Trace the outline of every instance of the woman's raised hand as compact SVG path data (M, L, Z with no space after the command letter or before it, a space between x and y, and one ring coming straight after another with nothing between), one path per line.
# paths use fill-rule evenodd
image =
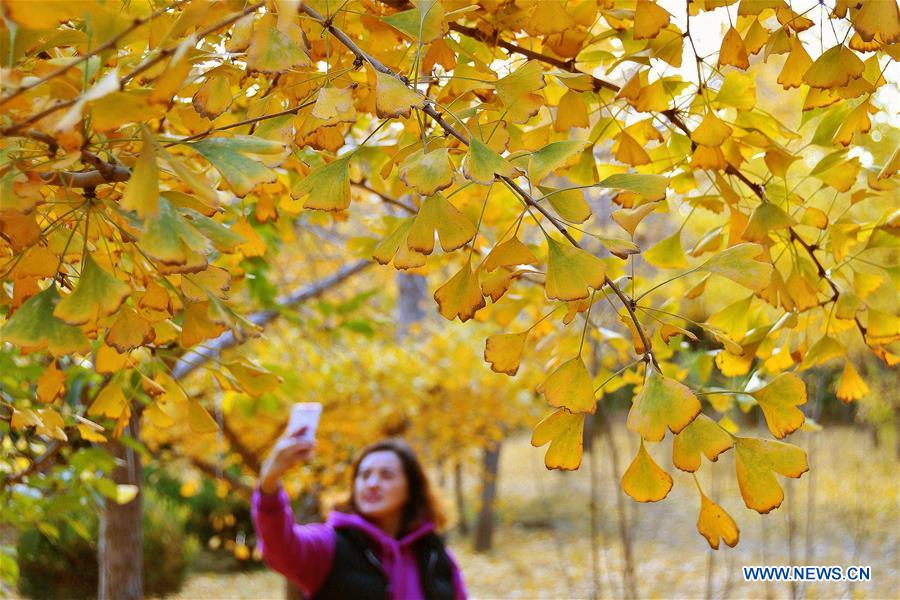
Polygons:
M286 431L276 442L262 466L260 472L260 489L265 493L274 493L284 473L294 466L312 458L317 441L304 439L307 428L303 427L295 432Z

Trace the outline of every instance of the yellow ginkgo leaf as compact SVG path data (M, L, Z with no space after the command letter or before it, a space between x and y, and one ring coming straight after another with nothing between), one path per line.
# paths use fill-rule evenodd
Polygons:
M135 165L120 202L120 206L126 210L133 210L142 218L149 216L155 216L159 210L159 191L157 157L153 142L148 131L144 127L142 131L143 141L141 154Z
M720 454L733 447L734 443L728 432L704 414L700 412L694 420L679 433L674 438L672 454L673 463L678 469L689 472L695 472L699 469L701 462L701 453L705 455L708 460L715 462ZM730 403L731 397L723 395L719 396ZM719 409L725 407L716 407L721 412L725 412Z
M874 40L877 36L884 44L892 44L900 42L900 9L895 1L887 0L869 0L864 2L856 13L851 13L851 20L856 31L862 39L868 42Z
M409 117L413 107L422 109L425 105L425 98L415 92L395 76L376 70L376 113L379 118L395 118L400 116Z
M596 406L591 378L581 357L577 356L565 362L555 369L539 387L550 405L561 408L566 408L573 412L594 413Z
M525 244L521 242L518 238L514 236L495 246L490 252L484 262L483 267L485 271L492 271L499 267L504 267L529 264L535 264L537 259Z
M739 542L740 531L732 517L719 505L710 499L700 490L701 504L697 525L698 532L705 537L713 549L719 549L720 539L725 542L728 546L733 547Z
M544 103L543 95L535 93L545 86L542 65L537 60L529 60L526 64L513 70L510 74L495 82L494 86L502 102L507 108L507 114L506 118L514 123L523 123L536 113Z
M155 331L150 322L144 319L129 307L125 306L120 311L105 337L105 343L114 348L121 354L139 346L152 342L155 338Z
M721 147L713 147L702 145L697 145L693 153L690 165L692 168L700 170L707 170L722 171L728 168L728 163Z
M97 395L87 412L88 416L106 416L112 419L118 419L124 415L126 411L130 411L128 401L125 396L120 385L117 380L113 379L107 383Z
M843 146L849 146L856 132L865 133L871 130L871 122L869 115L871 107L868 101L864 101L847 115L837 132L832 136L831 144L839 144Z
M846 356L846 348L840 341L833 337L828 335L824 335L811 346L807 351L800 366L800 370L805 370L825 363L836 358L840 358Z
M589 288L598 289L602 287L605 281L606 271L606 265L601 259L582 249L555 240L547 235L548 249L548 264L545 283L545 292L548 299L556 299L568 301L587 298L589 294Z
M490 363L492 370L499 373L504 373L511 376L517 374L528 331L519 333L503 334L496 334L488 337L485 344L484 357L485 361Z
M548 200L550 204L560 217L566 221L572 223L582 223L591 217L591 208L584 196L583 190L579 189L568 189L556 190L543 186L537 186L545 194L544 198Z
M846 403L862 399L869 390L868 386L856 370L851 362L847 360L844 367L836 393L837 397Z
M274 391L278 386L282 380L280 376L259 367L245 360L238 360L226 363L228 370L236 379L241 390L254 397L257 397L264 393Z
M554 170L572 161L584 148L585 142L577 140L554 141L529 155L527 171L529 178L533 183L538 183Z
M333 120L337 122L352 122L356 120L356 113L351 87L339 88L331 86L321 88L318 94L316 102L311 112L314 117L324 120L329 121Z
M187 422L192 431L199 434L212 433L218 431L218 426L216 422L203 406L196 400L190 399L187 404Z
M746 506L762 514L767 513L780 506L785 495L774 474L778 473L786 477L798 478L809 469L806 454L801 448L786 443L770 440L740 437L735 436L735 454L736 474L740 490Z
M670 475L657 464L646 450L643 439L641 439L638 452L621 479L622 490L638 502L655 502L665 499L672 487L673 481Z
M437 148L427 152L423 148L409 155L400 165L398 172L399 178L408 186L423 196L430 196L452 184L454 170L449 158L449 150L445 148Z
M109 315L116 311L128 296L131 290L129 286L113 276L96 264L91 255L87 253L78 285L75 290L56 304L53 315L64 322L74 326L95 321L98 317Z
M406 248L405 240L413 223L413 218L407 218L399 221L396 225L375 247L373 251L372 258L380 264L384 265L389 264L401 247Z
M481 269L480 282L482 291L485 296L491 297L492 301L496 303L508 290L513 281L518 275L518 273L508 268L501 268L489 273Z
M761 290L769 285L774 268L771 263L756 260L764 251L763 247L757 244L747 243L741 243L717 253L700 266L699 270L710 272L727 278L753 290Z
M207 76L207 78L192 98L192 104L195 110L202 116L211 120L216 118L231 106L232 100L232 94L229 78L221 75Z
M749 68L749 59L747 50L743 40L740 35L734 27L730 27L723 38L720 48L718 62L718 66L727 65L731 65L743 70Z
M590 126L588 108L581 93L570 88L560 99L557 109L556 118L554 125L556 131L563 132L569 131L572 127L581 128L586 128Z
M584 413L572 413L563 407L543 419L534 427L531 440L532 446L539 447L551 443L545 455L545 464L548 469L577 470L581 463L583 445Z
M272 25L270 20L264 19L257 22L247 54L247 69L266 72L276 72L283 71L297 67L311 66L310 58L298 44L278 28Z
M643 147L626 132L622 130L617 137L617 146L614 156L619 161L634 166L644 165L650 163L650 159L649 155Z
M691 139L695 142L702 145L712 147L719 147L732 135L733 129L717 117L713 112L709 112L698 127L691 134Z
M348 209L350 202L350 183L349 170L351 155L347 154L328 163L318 167L297 182L291 190L291 196L295 199L304 199L304 208L328 211L338 211Z
M462 162L462 171L465 177L477 183L487 185L491 183L496 175L511 177L516 175L518 169L485 144L473 137L470 142L467 152Z
M406 241L408 249L428 255L433 251L435 230L437 232L442 248L445 252L450 252L463 246L471 240L476 234L475 226L452 204L440 194L436 194L424 200L410 228Z
M478 310L486 306L477 277L472 271L468 261L455 275L434 292L434 298L438 305L440 314L450 321L459 316L460 321L464 322L474 317Z
M622 209L614 211L611 215L614 221L633 237L637 226L644 218L655 210L659 206L659 202L650 202L631 209Z
M194 303L188 302L185 305L181 336L181 342L184 347L189 347L202 341L216 337L226 329L223 325L212 320L209 315L209 302Z
M36 385L36 394L38 399L42 402L48 404L52 403L64 393L65 387L66 376L65 372L58 369L56 359L44 371L37 380Z
M681 231L676 232L653 245L643 253L644 259L649 263L659 268L674 269L686 267L688 263L681 242Z
M803 75L803 82L814 88L827 89L835 89L846 85L851 81L861 77L865 67L861 59L850 49L843 45L839 45L829 49L816 59Z
M635 7L633 36L635 40L644 39L651 39L657 37L660 31L666 27L670 21L670 14L656 3L655 0L638 0Z
M680 432L695 419L701 411L701 404L692 391L684 385L657 372L654 367L648 366L644 383L640 392L635 398L627 418L626 425L629 430L640 433L642 438L649 441L660 441L664 438L666 427L676 434Z
M803 424L805 418L803 412L795 407L806 403L807 397L806 385L797 375L790 373L782 373L764 387L749 394L755 398L763 413L769 430L776 438L781 439L800 428Z
M791 50L778 77L777 81L785 89L789 89L797 87L804 83L803 76L813 63L803 44L798 37L792 39L791 46Z
M98 373L111 374L115 373L128 365L129 359L127 354L121 354L107 344L104 343L99 346L95 355L94 368Z
M763 243L768 240L769 232L790 227L796 224L796 221L781 208L773 203L764 201L755 208L748 221L744 230L741 234L741 238L748 241Z

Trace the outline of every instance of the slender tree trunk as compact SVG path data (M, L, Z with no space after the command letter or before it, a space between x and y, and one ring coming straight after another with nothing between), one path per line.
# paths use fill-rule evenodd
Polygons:
M479 552L485 552L491 550L494 527L494 507L497 490L497 480L501 446L501 442L496 442L493 446L485 449L483 455L481 501L479 513L475 527L474 551Z
M396 280L398 290L396 311L397 319L397 337L402 340L409 332L410 326L423 320L426 315L424 305L424 301L427 295L427 287L425 278L420 275L401 273L397 273Z
M135 600L143 597L142 567L142 491L131 501L121 505L110 499L105 499L101 515L98 548L99 578L99 600ZM112 472L112 478L115 483L137 485L140 491L142 467L139 454L114 439L108 443L108 450L119 462ZM139 415L133 413L129 426L129 433L136 440L140 439Z
M592 589L591 598L596 599L604 597L600 577L600 541L601 533L599 523L599 477L594 433L595 425L594 419L588 417L585 422L585 430L584 435L587 439L587 444L590 480L590 536Z
M638 598L638 591L631 535L624 494L617 481L615 492L616 498L620 541L622 546L623 558L622 589L624 598ZM603 403L598 403L601 415L604 430L610 450L610 457L611 467L614 477L620 472L618 447L613 436L612 428L609 423L609 416Z
M462 461L456 460L454 467L454 493L456 506L458 517L458 522L457 526L460 533L464 536L469 535L469 527L466 514L465 498L464 493Z

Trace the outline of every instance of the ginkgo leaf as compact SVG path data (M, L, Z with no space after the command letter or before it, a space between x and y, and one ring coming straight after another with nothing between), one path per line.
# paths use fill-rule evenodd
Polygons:
M48 404L53 403L57 398L61 397L65 389L66 373L57 368L57 362L55 359L44 371L38 379L36 383L36 396L42 402Z
M535 60L530 60L524 65L515 69L508 75L496 81L494 85L498 95L503 103L507 108L507 118L514 123L523 123L540 109L543 103L543 97L536 92L545 86L543 75L543 70L539 62Z
M304 199L304 208L334 212L344 210L350 206L350 178L349 171L351 154L347 154L313 170L295 184L291 190L291 196L295 199Z
M681 243L681 231L676 232L653 245L643 253L644 259L649 263L659 268L673 269L687 267L687 263L686 256Z
M139 245L148 255L158 260L165 265L186 265L195 253L205 253L208 249L209 244L208 240L182 218L168 200L160 197L158 215L145 219L144 230L139 239ZM198 270L206 267L205 257L200 256L202 260Z
M554 127L556 131L564 132L569 131L572 127L581 128L586 128L590 126L590 119L587 105L581 92L570 89L560 98L556 113L556 117Z
M749 66L749 60L748 53L743 40L738 32L731 26L723 38L720 48L718 62L718 66L727 65L731 65L741 69L747 69Z
M691 390L684 385L657 372L655 368L648 366L643 387L634 400L627 418L626 425L629 430L640 433L642 438L649 441L660 441L664 438L666 426L675 434L680 432L695 419L701 411L700 402Z
M709 460L715 462L720 454L733 447L734 443L729 433L714 421L701 412L693 421L674 437L672 456L673 463L678 469L689 472L695 472L700 468L702 452Z
M406 248L405 240L413 223L413 218L401 220L376 246L373 251L372 258L380 264L385 265L389 263L397 253L401 245Z
M755 438L735 437L735 459L737 479L742 496L747 507L763 514L779 507L785 495L774 474L778 473L786 477L798 478L809 469L806 454L801 448L786 443Z
M650 156L642 146L624 130L617 135L617 146L614 156L619 161L634 166L646 165L650 163Z
M445 148L437 148L427 152L423 149L415 152L408 156L401 164L398 171L399 178L408 186L423 196L430 196L452 184L454 170L449 158L449 150Z
M728 546L733 547L738 543L740 536L739 528L731 516L719 505L710 499L700 490L701 504L697 525L698 532L705 537L713 549L719 549L720 539L725 542Z
M698 144L711 147L717 147L722 145L733 133L733 129L717 117L713 112L709 112L698 127L691 134L691 139Z
M851 13L851 20L856 31L862 39L868 42L878 38L885 44L892 44L900 42L900 11L896 2L873 0L863 3L855 14Z
M519 273L508 268L501 268L489 273L483 270L480 273L480 283L483 294L490 297L495 304L508 290L512 282L519 274Z
M205 408L196 400L190 399L187 404L187 421L189 426L194 432L199 434L212 433L218 431L218 425Z
M646 450L643 439L641 439L638 452L621 479L621 485L624 492L638 502L656 502L664 499L672 488L673 481L670 475L657 464Z
M589 288L598 289L604 285L606 274L606 265L601 259L580 248L565 243L559 242L547 235L548 251L548 262L545 285L545 292L548 299L556 299L568 301L581 299L589 297Z
M97 395L87 412L88 416L104 416L114 419L118 419L124 416L126 411L130 412L129 403L123 392L120 383L114 379L106 384Z
M560 408L543 419L534 427L531 440L531 446L538 447L551 443L545 455L545 466L549 469L577 470L581 463L583 444L584 413L573 413L564 408Z
M799 87L804 82L803 77L813 62L799 38L794 38L791 43L791 50L778 77L777 81L785 89L789 89Z
M137 314L134 310L126 306L121 309L106 335L105 343L122 353L151 342L155 339L155 331L150 323Z
M698 268L705 271L725 277L743 286L753 290L761 290L769 285L774 268L771 263L755 260L765 251L762 246L750 243L740 243L715 254Z
M354 103L352 90L350 87L342 88L331 86L320 88L316 102L311 112L314 117L324 120L334 120L342 122L354 122L356 119L356 111Z
M207 159L222 175L236 194L242 197L249 193L259 184L275 181L277 174L257 160L249 158L244 154L275 154L283 151L283 144L253 136L235 136L233 137L215 137L192 143L192 147Z
M649 0L638 0L635 7L633 36L635 40L655 38L670 22L670 14L658 5L655 1Z
M842 45L838 45L827 50L813 62L803 75L803 82L814 88L829 89L839 88L846 85L852 80L861 77L865 67L861 59L850 49Z
M497 334L487 337L485 345L484 360L490 364L493 371L506 374L512 376L516 374L520 365L521 358L528 331L519 333L503 334Z
M133 210L142 218L149 216L154 216L158 213L159 191L157 158L154 145L147 129L142 129L143 142L141 154L136 163L120 202L120 206L126 210Z
M840 341L833 337L828 335L824 335L815 342L806 352L800 366L801 370L809 369L817 365L823 364L836 358L846 356L846 348Z
M566 408L573 412L594 413L596 406L591 378L581 357L577 356L565 362L556 368L539 387L550 405L561 408Z
M868 393L869 389L867 385L856 370L852 363L848 360L845 364L836 393L837 397L846 403L861 399Z
M644 218L655 210L660 205L656 202L650 202L631 209L622 209L614 211L611 216L615 222L633 237L635 232L636 228Z
M415 8L383 17L382 20L415 40L419 41L424 45L441 38L443 31L442 24L445 13L441 3L437 0L419 0L413 3Z
M668 179L664 176L651 174L635 173L620 173L611 175L607 177L597 184L598 187L613 189L622 189L640 194L647 201L652 201L661 200L665 198Z
M547 195L543 196L548 200L550 204L560 217L566 221L572 223L582 223L588 219L591 215L591 210L590 206L584 197L584 192L580 189L573 189L555 190L542 186L538 186L541 191Z
M231 86L228 77L220 75L207 76L207 78L192 98L192 104L195 109L200 115L209 119L215 119L227 110L232 105L232 99Z
M782 373L762 388L749 394L755 398L763 413L769 430L776 438L781 439L800 428L803 424L805 418L803 412L796 407L806 403L807 397L806 385L797 375L790 373Z
M495 246L489 253L484 262L483 267L485 271L492 271L499 267L513 266L538 263L537 259L524 243L514 236Z
M489 147L474 137L470 141L467 152L462 162L462 171L465 177L480 184L487 185L491 183L496 175L514 177L517 173L518 169Z
M282 380L282 378L275 374L243 360L229 362L225 365L238 382L241 390L254 397L257 397L264 393L273 391L278 387Z
M214 338L224 331L225 327L221 324L213 321L209 315L209 302L200 302L196 303L186 302L184 312L184 319L182 325L181 342L184 347L189 347L205 340Z
M776 204L769 202L761 202L754 210L750 217L744 230L741 234L742 238L748 241L763 243L768 239L769 232L790 227L796 224L795 220Z
M400 116L409 117L413 108L424 108L426 99L412 90L398 78L380 71L376 71L376 113L379 118L395 118Z
M277 27L272 26L268 20L261 20L255 28L247 54L247 69L252 70L274 73L298 67L310 66L312 62L306 52L289 37Z
M433 251L435 230L437 232L442 248L445 252L450 252L467 244L476 235L476 230L473 224L452 204L439 193L426 198L423 202L407 236L406 244L410 249L428 255Z
M75 290L57 303L53 313L55 317L71 325L79 325L94 321L101 316L105 316L114 313L128 296L131 290L129 286L104 270L87 254L85 259L78 285Z
M554 170L564 165L584 149L586 143L578 140L563 141L553 142L532 153L529 157L527 170L529 178L533 184L537 184Z
M464 322L474 317L478 310L486 306L477 277L471 270L471 265L467 262L455 275L434 292L434 298L438 305L440 314L450 321L459 316L460 321Z
M754 79L747 74L732 70L725 73L724 79L716 97L716 103L733 107L743 111L748 111L754 108L756 101L756 87Z

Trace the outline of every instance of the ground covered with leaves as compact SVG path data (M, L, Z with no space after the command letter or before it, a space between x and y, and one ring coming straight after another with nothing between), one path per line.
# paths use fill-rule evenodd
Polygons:
M893 448L876 448L867 434L837 427L820 432L802 434L798 443L809 451L812 461L809 477L784 481L786 496L782 508L766 518L742 506L733 475L733 453L722 454L714 482L709 480L710 468L698 472L703 484L737 520L742 540L736 547L714 551L688 524L696 519L697 500L690 474L674 471L673 495L682 501L641 505L623 497L633 541L634 566L639 597L696 598L792 597L791 583L743 582L741 565L871 565L872 581L864 583L834 582L796 584L796 598L888 598L900 587L900 541L898 537L898 486ZM460 561L470 593L474 598L586 598L592 595L590 531L590 468L569 472L546 471L541 456L523 437L506 442L501 454L499 517L494 549L485 555L472 552L469 541L451 533L450 545ZM616 496L623 493L610 479L618 480L637 447L622 427L615 432L620 464L613 477L610 446L598 438L599 598L622 598L623 557ZM283 578L269 570L247 574L194 574L176 598L283 598ZM661 465L671 461L663 444L648 450ZM476 489L469 487L470 511ZM793 529L793 551L788 532Z

